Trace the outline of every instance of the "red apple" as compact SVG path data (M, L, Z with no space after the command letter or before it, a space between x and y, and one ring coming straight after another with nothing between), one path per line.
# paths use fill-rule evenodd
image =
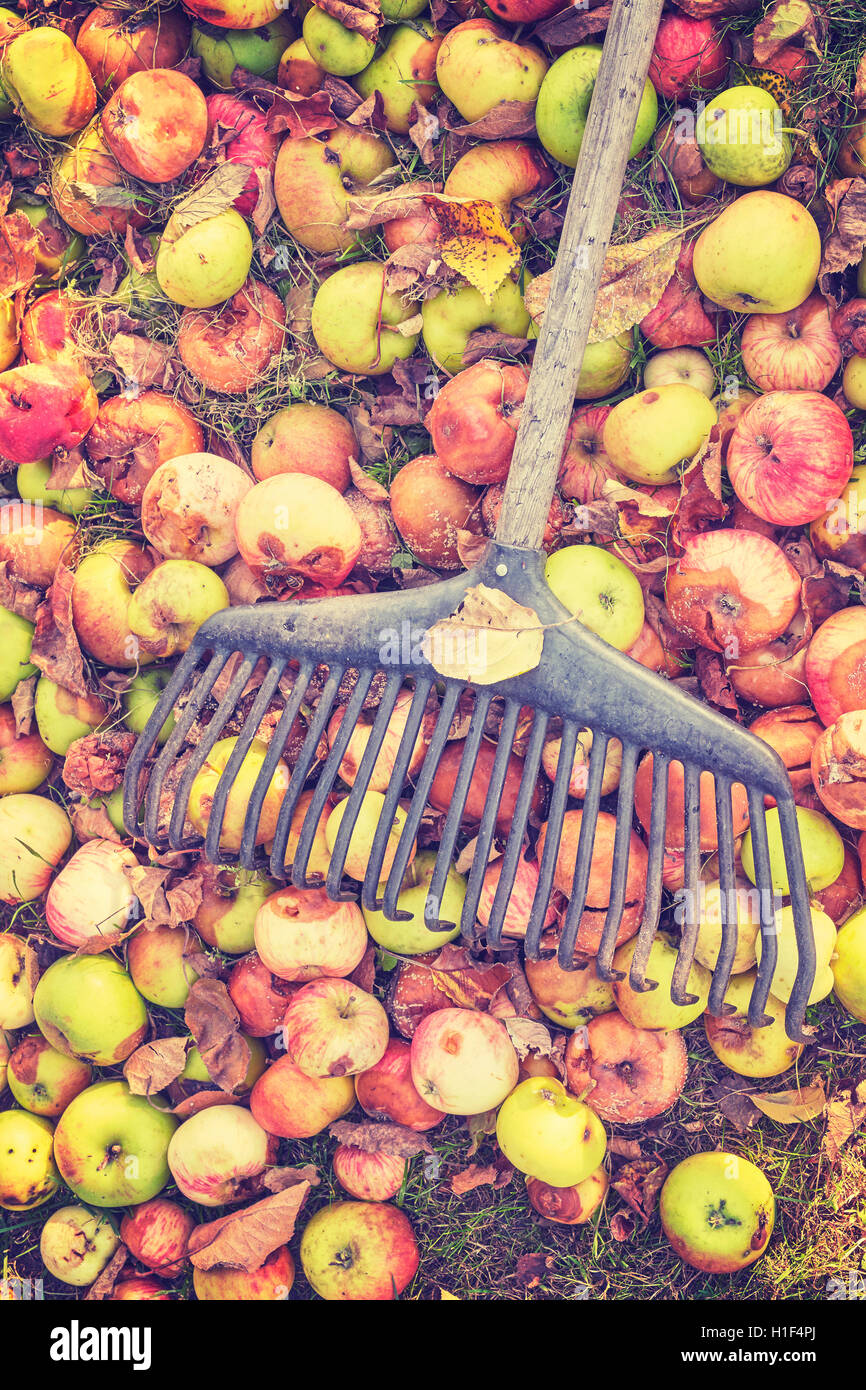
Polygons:
M716 90L724 81L730 57L730 43L709 19L694 19L674 12L663 16L657 32L650 61L649 77L658 94L668 99L677 99L697 92Z
M758 516L777 525L792 526L811 522L827 512L850 478L853 465L853 436L844 412L828 397L810 390L794 391L773 391L754 402L737 423L729 444L726 463L731 482L739 499Z
M444 1118L444 1113L425 1101L413 1083L411 1073L411 1048L409 1042L392 1037L384 1054L373 1066L355 1076L354 1081L358 1102L367 1114L373 1119L390 1121L420 1132L433 1128Z
M229 974L227 989L238 1012L243 1030L255 1037L263 1037L276 1034L281 1026L289 1001L297 991L298 987L273 975L257 954L252 953L236 963Z
M273 290L249 277L240 290L223 303L204 309L185 309L181 316L177 340L177 351L186 369L208 389L228 394L243 394L255 386L280 352L284 341L286 314L284 304Z
M183 1195L202 1206L221 1206L241 1201L262 1191L262 1178L277 1156L278 1141L261 1127L250 1112L238 1105L216 1105L201 1110L187 1119L175 1130L168 1147L168 1164L175 1182Z
M397 1195L406 1176L407 1162L405 1158L381 1152L368 1152L357 1146L340 1144L332 1156L333 1173L340 1185L352 1196L365 1201L383 1202Z
M483 359L446 383L437 396L426 420L436 454L447 471L468 483L483 485L503 480L508 472L520 419L520 410L526 391L528 377L522 367Z
M97 417L98 399L89 379L76 368L64 363L28 363L0 374L0 454L16 463L28 463L46 457L57 448L71 449L81 442Z
M163 1279L173 1279L182 1273L187 1263L187 1248L189 1237L196 1224L192 1214L177 1203L167 1198L159 1196L134 1208L131 1213L124 1215L121 1225L121 1237L135 1260Z
M358 458L359 448L354 432L347 419L334 409L314 402L295 402L279 410L262 425L253 441L251 452L251 466L256 478L262 481L277 474L300 473L318 478L345 494L351 483L350 460Z
M403 1212L394 1206L377 1203L345 1201L332 1203L316 1212L303 1231L300 1250L302 1266L308 1282L320 1297L329 1301L389 1301L397 1298L412 1280L418 1267L418 1251L411 1225Z
M191 78L171 69L147 69L132 73L119 85L102 112L101 129L111 153L126 172L146 182L162 184L178 178L200 154L207 134L208 114L202 91Z
M603 497L605 483L610 479L618 483L622 481L605 451L603 443L604 426L612 408L608 406L589 405L580 407L573 413L569 427L558 480L559 489L564 497L573 499L581 505Z
M482 817L497 750L497 745L482 739L473 769L468 791L461 818L461 824L468 827L478 826ZM451 803L465 748L465 739L448 741L438 764L428 797L430 805L441 811L447 811ZM501 831L510 828L524 769L524 760L515 753L510 753L496 820ZM541 803L541 790L537 783L532 798L532 808L537 811Z
M420 562L440 569L455 570L462 568L458 550L459 533L463 530L481 535L480 495L474 487L450 475L437 455L420 455L403 465L391 484L390 503L394 521L405 543Z
M295 1268L293 1258L286 1245L282 1245L275 1250L254 1270L239 1269L231 1265L215 1265L206 1270L193 1267L193 1285L197 1301L278 1301L287 1299L294 1281Z
M137 506L152 475L162 463L184 455L200 453L204 446L203 432L197 420L185 406L171 396L154 390L147 390L135 397L115 396L102 401L96 420L86 438L85 445L91 470L117 500L130 506Z
M766 645L786 630L800 608L800 577L779 546L754 531L722 529L693 536L684 541L683 554L667 573L667 604L674 624L698 644L733 658Z
M666 814L665 843L669 849L682 849L685 841L685 790L682 763L672 762L668 768ZM699 791L700 809L699 813L700 845L702 852L714 852L718 845L713 774L706 771L701 773ZM645 830L649 831L651 821L653 754L648 752L641 760L635 778L635 807L638 818ZM739 835L747 828L749 819L747 792L741 784L735 782L731 789L731 799L734 836Z
M283 1034L287 1056L308 1075L315 1077L341 1077L353 1075L371 1067L384 1055L388 1042L388 1020L383 1007L373 996L346 979L322 978L305 985L291 1000L284 1019Z
M820 719L828 727L844 713L866 708L866 609L858 606L835 612L818 628L807 649L805 663L805 678L812 701Z
M271 1134L287 1139L307 1139L319 1133L354 1108L355 1095L352 1079L346 1076L309 1076L285 1056L281 1056L257 1079L250 1096L250 1108L257 1122Z
M209 138L220 127L222 133L232 132L229 139L220 146L227 162L243 164L249 167L250 173L245 187L232 204L242 216L247 217L253 212L259 197L260 185L256 170L273 171L280 142L280 136L267 130L267 115L249 102L231 94L213 93L206 97Z
M50 508L33 506L22 502L9 502L0 507L0 561L5 561L11 577L25 584L47 589L53 582L57 568L64 561L68 568L75 562L77 550L76 528L73 520Z
M87 14L76 35L75 45L87 64L96 86L105 94L110 94L132 73L148 68L172 68L182 60L187 50L190 31L188 20L180 9L159 10L128 15L109 6L100 6L94 8Z
M601 811L598 816L591 858L586 900L576 940L576 951L585 955L597 955L610 898L616 818L610 813ZM643 910L646 888L647 850L636 831L631 831L628 844L628 866L626 879L624 907L617 934L617 945L627 941L637 932ZM571 896L583 810L568 810L565 814L554 874L554 886L567 897ZM537 850L540 861L544 851L547 829L546 821L540 831Z
M741 348L744 364L751 379L763 392L800 390L814 392L823 392L842 364L842 353L832 327L827 303L822 295L815 293L794 310L779 314L755 314L748 317L741 336Z
M101 941L100 949L108 949L117 943L133 917L138 901L124 869L138 867L138 862L131 848L105 839L93 839L80 847L52 882L45 901L45 919L54 936L66 945L78 948L86 945L90 952Z

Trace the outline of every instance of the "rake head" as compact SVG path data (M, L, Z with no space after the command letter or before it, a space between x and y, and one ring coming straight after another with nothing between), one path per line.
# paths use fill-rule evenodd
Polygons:
M593 735L573 880L558 940L558 963L567 971L585 962L575 951L586 901L608 743L615 737L623 744L609 898L596 964L602 980L622 978L612 963L626 898L637 764L642 752L653 752L652 805L643 914L629 975L633 989L651 989L645 970L660 920L669 767L682 763L684 796L684 883L681 933L670 997L679 1005L695 1002L687 987L699 929L701 773L714 777L721 912L721 945L709 995L709 1011L720 1016L737 944L735 833L730 790L739 782L747 788L763 948L748 1012L752 1027L770 1023L764 1011L777 963L777 942L764 797L775 797L782 833L798 949L798 970L785 1017L789 1037L805 1042L804 1017L816 965L810 909L791 784L783 764L772 748L614 649L570 618L545 584L539 552L493 541L479 566L452 579L409 592L228 609L207 620L175 670L130 759L125 780L124 817L128 831L161 848L201 848L214 864L235 858L246 868L266 865L272 877L309 888L308 865L320 819L340 789L347 800L327 870L326 891L335 901L358 897L343 875L350 841L398 696L410 705L360 891L362 905L401 921L397 901L430 791L467 683L438 676L420 643L427 628L456 610L470 587L482 583L533 609L547 627L540 666L495 686L477 686L459 768L444 820L425 908L426 926L439 932L454 927L438 915L486 725L493 715L501 721L460 926L464 935L473 938L484 873L496 833L505 837L502 865L485 935L488 947L502 949L502 930L535 798L545 737L561 729L561 743L524 945L528 958L538 960L562 837L578 735L587 726ZM205 836L192 833L187 813L192 785L217 741L233 732L238 738L213 790ZM228 853L223 828L229 793L255 737L269 741L246 806L242 837ZM500 809L516 730L529 710L532 718L520 783L505 823ZM291 770L267 854L259 843L266 793L287 752ZM352 789L339 782L339 767L364 708L376 711ZM430 744L413 786L406 776L422 723ZM324 739L330 717L342 705L344 714L329 749ZM177 722L161 750L157 737L173 708ZM245 691L263 659L268 665L260 683ZM406 814L394 851L394 825L401 806ZM297 807L305 789L309 794L302 820ZM299 715L306 720L305 736L298 738ZM386 850L394 858L384 875Z

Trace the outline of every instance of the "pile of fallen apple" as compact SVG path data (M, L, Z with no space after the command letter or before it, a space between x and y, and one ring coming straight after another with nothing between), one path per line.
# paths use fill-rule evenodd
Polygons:
M671 1109L688 1079L684 1029L700 1018L721 1067L756 1082L791 1072L804 1050L783 1029L797 961L777 819L768 811L780 951L765 1028L751 1029L746 1010L762 948L746 796L735 787L739 939L725 1018L704 1013L722 926L712 783L702 786L700 930L687 1008L670 1001L683 864L683 773L669 774L664 884L671 897L648 967L658 989L634 993L627 974L645 898L652 755L638 769L627 890L611 986L593 968L609 896L614 815L601 811L573 972L555 963L558 928L571 888L592 737L580 737L540 962L521 952L560 741L551 731L498 959L483 944L501 859L488 863L472 948L424 928L424 900L471 713L471 694L458 709L399 901L404 922L237 868L243 814L281 705L265 717L228 800L217 867L195 853L159 853L125 834L119 809L124 765L176 659L206 617L231 605L394 590L469 566L497 522L571 170L576 162L610 6L559 8L557 0L319 0L196 0L144 8L23 4L0 12L0 779L0 1200L10 1232L46 1203L40 1255L53 1278L111 1299L172 1298L190 1270L198 1299L288 1297L296 1221L305 1278L323 1298L393 1298L411 1285L420 1257L400 1196L448 1116L465 1116L476 1139L496 1132L498 1174L517 1169L540 1216L567 1225L610 1220L608 1126L640 1126ZM545 541L550 586L575 615L614 646L749 726L782 755L796 789L818 958L812 1004L830 996L866 1023L866 526L866 465L859 465L866 396L866 59L840 90L827 10L755 0L673 0L662 18ZM698 1151L666 1173L664 1149L613 1186L647 1216L655 1204L675 1253L700 1270L729 1273L759 1258L773 1234L774 1196L764 1174L734 1153ZM360 883L412 696L400 696L351 840L346 881ZM440 917L458 921L499 726L489 720ZM371 696L314 841L309 872L323 875L376 711ZM265 798L258 839L266 847L322 683L311 686ZM239 726L228 725L193 784L188 829L202 833ZM294 1143L327 1132L338 1202L304 1201L320 1180ZM507 834L532 719L528 711L515 738L497 829ZM406 791L426 758L434 708L413 750ZM617 793L621 749L607 750L603 793Z

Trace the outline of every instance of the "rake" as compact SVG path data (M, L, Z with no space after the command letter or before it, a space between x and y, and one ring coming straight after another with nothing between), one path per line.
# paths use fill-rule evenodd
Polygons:
M714 777L721 912L721 944L709 994L708 1011L721 1016L737 943L735 851L731 790L738 783L747 787L763 948L747 1016L755 1028L771 1022L764 1012L778 957L764 796L776 799L798 949L798 967L784 1022L792 1040L808 1041L803 1022L816 966L810 907L791 782L780 758L768 745L616 650L572 618L544 582L542 540L663 0L617 0L610 20L496 532L478 566L455 577L414 590L361 597L266 603L221 611L205 622L178 664L134 749L125 778L124 818L128 833L176 850L199 846L213 863L226 861L220 842L229 791L265 715L283 705L246 807L238 860L249 869L263 862L256 841L265 796L299 714L310 718L277 819L269 862L270 875L304 888L316 830L333 791L351 734L367 705L376 707L368 741L347 800L326 876L326 891L335 901L357 896L342 877L351 837L398 695L411 689L409 709L360 892L362 905L401 921L397 900L442 752L468 682L439 676L416 639L460 607L469 589L482 584L533 610L545 626L541 664L524 674L472 689L474 705L429 887L424 919L431 930L449 930L438 915L488 717L502 715L460 926L465 937L474 935L482 881L498 827L505 836L502 865L484 939L492 951L503 949L502 927L520 861L548 727L561 729L560 753L549 801L548 826L525 936L527 958L539 959L579 733L589 727L593 736L572 888L562 923L557 960L566 971L584 963L574 950L586 898L607 747L614 737L623 745L609 896L595 967L602 980L623 978L612 962L624 907L636 768L643 751L654 753L645 904L628 979L637 991L657 987L645 974L661 914L668 769L679 761L684 785L684 910L670 997L679 1006L696 1002L688 987L699 927L701 773ZM191 835L186 815L192 783L224 729L236 729L238 703L261 659L268 664L216 786L205 837ZM508 828L496 825L515 733L528 708L533 714L520 783ZM429 733L431 703L437 709L425 759L411 786L407 774L419 730ZM390 870L382 881L384 860L400 805L407 812ZM343 721L323 761L322 749L330 715L342 705ZM160 730L176 705L176 724L152 763ZM314 772L313 790L297 836L296 810ZM390 645L383 660L383 642L393 633L411 633L413 640ZM166 834L163 824L165 800L173 802ZM311 688L319 699L309 716Z

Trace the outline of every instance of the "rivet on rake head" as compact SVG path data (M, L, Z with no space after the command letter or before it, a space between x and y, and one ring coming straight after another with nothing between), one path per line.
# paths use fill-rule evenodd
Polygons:
M501 561L496 567L495 572L498 577L504 577L508 572L508 568L506 564Z

